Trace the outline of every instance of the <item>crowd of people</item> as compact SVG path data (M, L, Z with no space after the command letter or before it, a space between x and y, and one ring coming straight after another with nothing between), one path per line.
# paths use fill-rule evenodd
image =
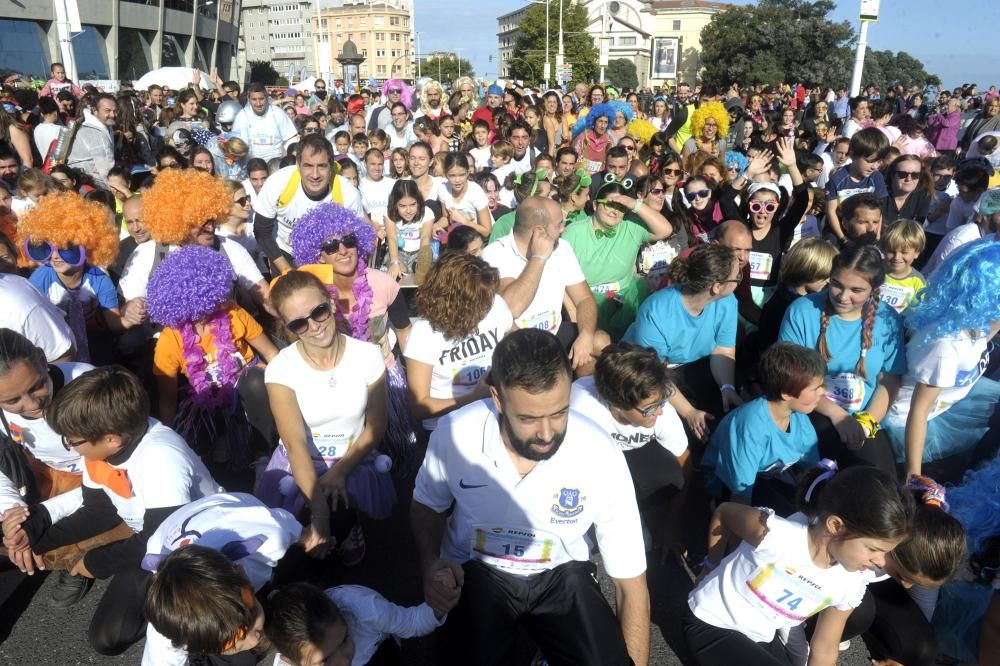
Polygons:
M89 624L88 643L101 655L117 655L145 637L143 664L252 664L273 649L276 664L399 664L401 639L435 634L436 664L510 664L528 635L541 665L650 663L649 562L672 563L690 575L693 590L676 620L685 640L678 652L700 666L835 664L845 641L862 639L875 663L920 666L940 658L1000 664L1000 433L996 426L1000 374L990 350L1000 327L1000 97L994 88L864 90L862 95L800 85L624 91L580 82L565 92L498 83L387 80L379 90L275 89L194 75L188 87L105 92L76 86L57 62L40 92L18 86L18 74L0 75L0 513L5 557L23 573L55 572L49 605L66 609L82 600L96 579L111 579ZM332 577L366 560L366 529L402 511L412 530L392 540L415 545L425 602L405 608L366 586L319 587L311 574L319 563ZM596 555L615 592L612 607L598 584Z

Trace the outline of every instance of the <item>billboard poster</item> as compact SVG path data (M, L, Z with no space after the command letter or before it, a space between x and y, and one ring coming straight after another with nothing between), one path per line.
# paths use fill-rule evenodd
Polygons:
M653 48L651 64L651 79L673 79L677 78L678 62L678 39L669 37L655 37L653 41Z

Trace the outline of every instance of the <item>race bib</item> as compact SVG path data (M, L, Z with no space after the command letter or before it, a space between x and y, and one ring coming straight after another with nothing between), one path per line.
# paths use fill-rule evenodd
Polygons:
M793 232L793 236L791 246L793 246L801 240L807 238L816 237L820 237L821 233L817 219L810 215L801 224L797 226Z
M554 333L557 327L557 320L556 313L552 311L544 311L534 315L520 318L515 321L515 325L520 329L530 329L532 328L552 332Z
M604 164L600 161L589 160L585 160L586 170L588 175L592 175L599 172L603 169Z
M852 412L860 410L864 402L865 392L864 380L854 373L838 373L840 374L825 377L826 390L826 396L847 411Z
M476 385L482 377L488 373L490 368L489 362L490 356L481 356L469 360L467 364L455 369L453 373L453 385L472 387Z
M269 132L259 131L251 132L251 141L252 145L261 146L271 146L277 143L275 136Z
M552 568L562 554L562 542L555 534L531 528L492 527L481 524L474 527L474 536L470 556L487 564L501 569L522 572L536 572Z
M345 456L353 442L353 434L344 435L340 434L329 435L312 432L312 440L315 448L319 455L319 459L329 467L333 465ZM317 459L314 454L314 459Z
M749 255L750 274L752 280L767 280L770 276L774 260L772 254L751 251Z
M831 604L832 599L825 595L810 582L797 576L795 569L770 563L755 570L746 581L748 587L762 604L780 615L796 622L802 622L819 612Z
M880 299L885 303L900 313L909 305L915 293L914 289L902 285L884 282L880 290Z
M665 272L678 253L674 247L667 243L661 242L643 248L641 259L641 271L646 274L659 274Z
M592 292L596 294L602 294L610 297L614 294L620 291L620 283L616 281L597 285L592 288Z

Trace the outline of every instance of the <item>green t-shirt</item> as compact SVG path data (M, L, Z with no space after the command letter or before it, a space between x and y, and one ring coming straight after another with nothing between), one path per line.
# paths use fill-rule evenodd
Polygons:
M574 251L583 271L588 284L595 293L605 293L609 291L618 291L622 282L629 280L633 276L638 253L641 247L650 241L650 233L643 225L626 218L616 226L615 236L598 238L591 222L584 220L573 223L563 232L562 239L570 244Z
M516 209L510 211L502 216L494 222L491 232L487 243L491 243L510 234L514 226Z

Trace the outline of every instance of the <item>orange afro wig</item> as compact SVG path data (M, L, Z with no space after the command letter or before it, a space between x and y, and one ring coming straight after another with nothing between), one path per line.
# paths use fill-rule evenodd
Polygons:
M231 198L227 192L222 180L195 169L165 169L156 176L153 187L143 195L143 201L141 219L155 241L161 244L179 244L189 237L192 230L227 213L231 205Z
M71 191L46 195L40 199L38 205L25 213L19 225L18 242L23 245L26 239L35 242L47 241L58 247L64 247L70 244L86 247L87 262L94 266L106 267L115 260L119 246L119 235L108 209L99 203L86 201L78 194Z
M718 128L716 136L716 140L721 139L725 139L729 130L729 118L728 113L722 103L713 101L702 103L692 114L690 128L693 137L700 138L702 134L706 120L710 118L715 120Z

